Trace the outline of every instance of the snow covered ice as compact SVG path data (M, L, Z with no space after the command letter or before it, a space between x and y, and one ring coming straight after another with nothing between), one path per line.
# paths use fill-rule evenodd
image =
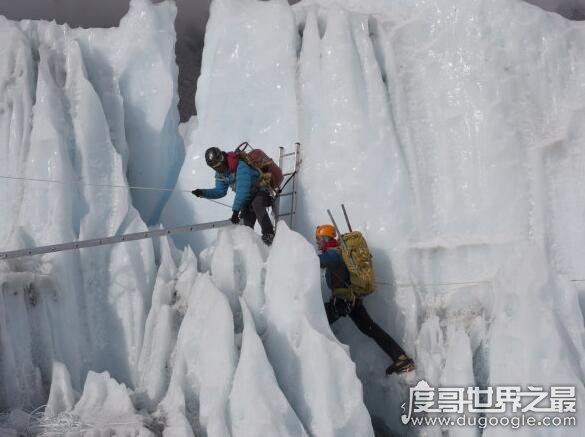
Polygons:
M585 390L585 226L585 27L517 0L304 0L291 8L285 0L213 0L196 100L198 113L179 134L174 56L173 4L133 0L130 11L116 29L72 29L52 23L0 19L0 176L79 183L1 180L0 246L7 250L225 219L230 209L192 196L188 191L213 185L213 174L201 158L209 145L231 148L246 140L277 157L277 147L302 142L295 232L282 221L270 250L251 229L238 226L166 238L19 259L0 264L0 435L70 433L74 435L254 436L259 435L369 436L378 435L480 435L479 429L402 426L400 405L408 399L409 380L383 374L390 360L346 318L329 327L323 308L319 268L312 241L314 225L328 222L327 207L341 220L340 202L346 205L354 228L365 233L373 253L379 290L364 302L373 319L391 334L417 362L416 376L433 386L572 385L577 393L577 427L487 428L482 435L579 436L583 434ZM175 188L174 192L130 189L129 186Z

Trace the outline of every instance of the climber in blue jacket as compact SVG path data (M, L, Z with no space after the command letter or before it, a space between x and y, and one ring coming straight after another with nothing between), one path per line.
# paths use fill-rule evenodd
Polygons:
M236 193L232 207L233 212L230 220L235 224L239 224L241 215L245 225L253 228L257 219L261 227L264 244L270 245L274 237L274 228L267 211L267 207L271 206L272 198L268 190L258 185L260 173L243 161L238 159L234 152L225 153L216 147L211 147L205 151L206 164L216 171L215 178L215 187L208 189L196 189L191 192L196 196L211 199L223 198L230 186Z

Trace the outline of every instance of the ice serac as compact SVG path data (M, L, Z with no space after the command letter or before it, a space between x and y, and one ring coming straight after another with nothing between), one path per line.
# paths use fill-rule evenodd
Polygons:
M0 404L3 410L18 407L22 405L36 405L44 399L44 392L39 364L33 361L33 344L31 333L31 317L27 312L28 300L27 291L34 280L34 275L28 274L2 273L2 289L11 289L10 293L3 292L0 296L0 314L4 317L0 318L0 335L2 350L1 372L2 382L0 389Z
M262 313L265 299L264 294L264 265L267 255L267 248L256 233L248 227L240 226L230 226L219 231L212 252L208 253L209 270L215 286L225 294L228 298L235 317L236 331L241 332L242 316L238 299L241 295L246 298L248 306L255 320L259 332L263 332L264 324Z
M213 277L214 285L228 297L233 312L238 304L238 293L240 284L236 284L237 279L236 276L235 255L232 233L225 229L218 231L218 236L217 243L214 250L213 257L211 258L210 273Z
M0 70L0 84L2 91L0 95L0 125L1 151L0 168L4 176L11 173L18 176L23 173L30 144L30 136L32 124L32 115L35 98L35 87L33 52L28 40L17 24L0 17L0 34L3 41L11 41L11 44L3 44L0 50L0 55L3 61ZM13 232L20 205L23 187L19 181L4 181L3 185L11 192L12 196L2 196L4 207L0 213L0 218L3 225L0 231L0 236L2 243Z
M505 351L512 350L540 369L545 361L557 361L557 352L541 347L543 340L569 348L570 363L558 363L561 379L580 386L583 381L579 363L584 361L580 337L583 333L582 308L576 299L581 282L560 279L582 280L585 270L575 265L582 252L581 230L575 229L585 197L577 172L584 167L583 126L585 27L521 2L488 1L376 2L305 0L294 7L303 36L299 70L301 128L304 156L297 224L305 235L323 219L323 205L347 204L353 226L365 232L373 251L380 292L365 301L370 313L411 353L417 350L418 374L427 375L436 385L453 378L454 364L449 351L466 357L461 369L476 385L485 385L525 367L509 364ZM364 385L366 402L372 415L381 417L396 432L402 432L391 415L378 410L386 398L378 377L369 369L381 367L380 358L364 353L366 346L358 331L339 321L334 329L350 347ZM555 285L547 288L559 301L546 301L535 283L527 286L522 298L514 297L512 281L496 285L517 251L538 262L532 268L546 273ZM496 329L507 327L503 306L515 309L511 318L526 328L513 330L516 341ZM469 339L473 366L466 347L453 352L451 335ZM558 381L556 377L540 372L533 378L543 385ZM514 269L515 280L530 282L528 269ZM540 317L531 319L526 300L538 305ZM527 335L533 323L546 330L538 337ZM561 327L572 334L557 338L558 322ZM548 429L542 435L572 432ZM363 188L352 185L356 180L364 181Z
M140 93L127 91L122 84L123 62L130 64L140 51L129 52L128 43L133 32L156 39L161 29L172 29L173 7L168 4L153 6L149 2L133 2L132 17L150 17L150 26L127 25L124 30L74 30L52 23L27 21L16 23L0 18L0 33L11 43L2 48L0 131L5 141L1 150L2 175L38 180L10 180L2 184L0 194L3 204L11 206L3 213L2 242L4 249L13 249L142 231L147 229L134 205L128 186L130 160L141 165L131 154L145 157L151 153L147 150L134 150L130 130L143 131L152 126L169 141L169 146L155 149L158 172L147 171L156 181L157 175L172 179L172 166L180 162L176 152L181 146L171 139L179 134L170 128L175 111L172 68L164 60L172 60L172 45L165 39L155 51L149 45L148 52L160 61L152 74L140 75L135 71L124 76L129 82L134 74L149 82L151 96L140 102ZM0 408L20 407L35 408L48 396L54 361L62 362L70 372L72 389L80 391L88 370L107 371L119 381L133 387L138 379L138 365L145 323L156 272L152 241L140 241L122 245L40 256L2 264L2 322ZM153 94L164 96L156 105L147 105ZM130 123L120 114L141 113ZM112 59L105 57L99 47L110 52ZM164 196L160 196L151 206L161 202ZM63 183L38 182L47 179Z
M441 385L445 387L475 387L475 379L472 366L472 352L469 337L463 329L455 325L450 325L447 330L448 347L446 353L447 358L444 366ZM450 430L450 437L479 437L481 434L480 430L472 426L464 426ZM449 416L455 421L456 415Z
M75 36L82 49L90 79L95 86L104 107L113 136L117 139L116 144L122 156L127 157L127 182L132 186L173 189L184 154L184 145L176 127L179 121L178 110L177 71L174 48L176 37L174 29L176 7L171 1L155 5L147 0L132 0L128 14L122 19L118 28L104 29L76 30ZM169 194L169 191L143 190L132 190L133 203L148 224L156 223Z
M172 373L168 391L161 404L164 414L171 419L169 425L177 430L178 436L192 431L186 426L188 422L195 431L199 430L211 437L229 435L229 426L227 418L227 406L235 365L235 349L233 316L227 298L213 284L208 274L202 274L197 278L190 293L188 309L181 323L172 360Z
M273 370L269 362L261 340L257 333L253 318L243 298L240 301L243 315L243 323L242 346L229 400L229 412L232 436L247 436L251 437L260 435L281 436L307 436L302 424L280 389Z
M144 402L150 409L154 409L163 397L170 377L168 366L171 353L175 343L177 333L175 327L178 316L178 311L175 305L177 301L177 284L179 280L179 268L185 265L177 266L173 254L176 250L170 240L162 237L159 242L159 267L154 287L150 309L145 324L143 340L138 366L139 379L137 384L139 392L144 394L146 398ZM189 264L189 273L196 273L197 265L196 261L191 257Z
M281 387L308 432L313 435L334 436L373 435L371 420L363 402L362 385L355 372L355 365L351 360L345 347L336 340L328 325L321 298L319 264L313 249L300 235L290 231L282 221L268 258L265 288L266 303L265 312L267 327L265 338L265 347Z
M73 371L73 379L79 388L82 381L85 330L81 329L78 336L71 336L72 329L82 326L79 314L79 297L76 292L80 289L79 264L77 257L67 254L61 257L45 256L52 262L44 263L39 260L28 260L19 268L17 263L9 267L31 272L25 286L12 297L23 302L19 306L24 312L6 310L4 318L7 324L5 335L23 346L29 343L42 352L36 355L30 354L22 367L37 366L44 378L50 381L53 359L65 362ZM66 145L68 126L64 121L63 94L56 82L59 71L55 67L59 62L47 49L40 49L39 54L38 76L36 85L36 103L27 127L29 139L26 149L26 159L19 165L22 169L22 175L37 178L51 178L56 174L69 179L74 173ZM38 184L32 186L19 183L12 186L18 205L15 221L6 223L8 227L18 224L13 238L3 240L7 247L43 245L61 241L70 241L75 238L77 225L75 217L76 190L62 184L51 189ZM10 329L12 318L26 320L30 324L15 332ZM20 289L20 285L8 276L4 278L6 289ZM4 369L9 373L11 353L4 349ZM25 401L14 390L13 402ZM35 378L27 378L28 382L19 382L25 385L34 382ZM30 214L30 211L44 211L44 214ZM40 385L35 389L43 391ZM5 189L10 189L10 182ZM21 348L21 353L27 348Z
M93 359L103 370L108 368L108 360L120 363L115 375L120 381L135 382L135 373L149 299L152 288L154 259L152 242L146 241L93 249L80 250L80 260L83 272L83 288L92 291L86 295L88 310L87 314ZM107 122L98 96L87 78L78 44L71 41L69 49L69 60L65 93L69 100L73 135L77 147L74 153L77 174L83 179L101 185L123 185L127 182L123 172L121 157L112 145ZM88 239L106 235L144 231L146 227L132 206L128 190L107 191L84 186L80 189L84 200L85 210L79 225L79 239ZM125 333L116 340L109 339L108 333L113 328ZM106 289L97 290L91 285L100 284Z
M82 424L88 426L89 431L78 432L77 435L91 435L98 436L106 434L125 435L134 435L142 437L154 436L155 435L143 426L143 417L136 413L127 389L124 384L120 384L110 377L109 372L95 373L90 371L87 376L82 395L72 411L72 415L79 418Z
M297 31L292 12L286 0L263 2L252 0L217 0L212 3L206 32L201 75L198 81L197 106L197 126L187 141L185 160L176 187L185 190L214 186L214 172L206 166L203 154L207 147L217 146L227 150L232 150L243 141L249 141L253 146L261 148L276 159L278 155L278 146L290 145L296 141L298 136L296 106ZM162 220L165 226L183 224L188 221L203 222L230 217L231 195L222 200L228 207L218 205L203 199L198 199L187 193L176 192L172 195L163 212ZM208 232L180 236L177 240L179 245L190 243L198 252L211 242L214 234Z
M76 402L75 395L72 387L70 374L66 366L58 362L53 362L53 371L51 381L51 388L45 411L45 417L51 417L57 415L63 412L72 410Z
M50 397L43 416L33 415L29 416L25 414L26 426L22 429L23 433L32 433L40 435L65 435L73 437L91 436L96 437L107 435L118 435L142 437L151 437L155 435L147 428L149 424L146 417L136 412L131 397L131 393L125 385L119 383L106 372L101 373L89 372L78 400L75 404L75 395L72 388L67 369L62 363L55 362ZM21 428L13 419L13 426Z

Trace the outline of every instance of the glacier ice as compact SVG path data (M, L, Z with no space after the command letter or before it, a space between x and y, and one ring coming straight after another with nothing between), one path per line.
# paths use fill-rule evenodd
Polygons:
M71 411L75 405L75 394L71 382L71 377L67 368L64 364L56 361L53 361L53 371L51 377L51 387L45 411L45 416L52 417L64 412Z
M103 58L99 45L106 42L97 34L104 34L110 41L101 48L113 56L111 49L134 33L143 33L147 28L139 28L140 20L150 17L153 32L166 27L172 33L173 6L166 4L152 7L147 1L138 1L122 26L114 31L71 29L51 23L26 21L14 23L0 17L0 30L4 40L14 43L2 45L3 66L0 81L3 90L0 105L3 145L2 152L2 175L62 181L55 184L35 181L3 180L1 195L8 209L3 209L1 237L5 248L29 247L147 229L134 204L128 185L133 182L127 171L133 153L146 159L150 152L126 142L125 132L136 128L124 124L125 103L140 101L140 97L115 91L128 59L118 53L117 72ZM136 381L136 371L146 316L149 308L156 269L152 242L134 242L127 245L25 259L3 264L2 323L2 358L0 366L4 381L0 386L0 406L39 406L47 395L54 361L62 362L69 370L73 386L79 391L88 371L108 371L117 380L129 385ZM169 91L166 113L163 97L154 111L144 104L138 117L147 117L150 121L171 120L176 115L173 71L168 64L167 76L146 72L143 84L156 88L158 82ZM169 134L170 147L151 151L154 156L159 155L156 171L148 171L154 179L168 178L181 150L176 130ZM148 46L149 55L162 61L166 57L171 61L172 45L161 44L159 52ZM136 202L146 216L152 213L164 195L147 206Z
M251 313L242 297L240 302L243 319L242 343L237 368L234 374L233 383L229 398L229 413L233 434L243 436L276 435L307 436L305 429L280 388L272 367L268 359L261 339L257 333ZM250 405L254 406L254 414L250 414Z
M284 391L311 435L327 436L342 435L373 435L370 418L362 400L362 386L356 376L354 363L350 360L347 351L333 336L328 325L321 300L319 267L314 250L299 234L289 231L282 221L267 262L265 315L267 323L266 337L265 341L268 355Z
M210 436L228 435L228 427L226 409L232 377L235 367L235 347L233 317L227 297L218 290L208 274L203 274L194 284L189 296L189 306L179 329L176 348L173 359L173 367L167 396L162 402L162 408L167 411L172 411L175 407L177 392L195 399L198 403L197 413L202 432Z
M106 428L118 415L136 423L126 430L132 435L318 435L442 435L439 428L420 430L400 424L400 406L408 397L408 382L382 374L389 359L345 318L329 328L323 311L318 264L310 242L314 225L328 221L324 210L346 204L354 228L364 231L373 251L379 291L364 301L370 313L418 361L417 376L432 385L570 384L577 387L578 405L583 404L585 373L584 209L585 131L585 27L519 1L501 0L394 0L304 0L291 8L286 1L215 0L212 4L197 95L198 118L182 128L186 150L176 127L176 71L172 55L174 6L136 0L118 29L72 29L52 23L0 21L0 57L0 174L108 185L141 185L188 190L212 183L213 176L200 157L208 145L230 148L247 139L276 157L277 147L301 141L302 166L298 181L297 234L281 223L273 246L269 251L251 229L232 226L200 234L25 259L0 264L0 410L13 410L8 421L0 417L0 432L28 420L24 412L48 403L43 424L73 415ZM3 181L0 238L8 249L144 230L152 224L165 226L227 218L229 209L178 191L174 193ZM525 435L582 435L582 425L572 428L521 429ZM477 435L476 429L447 429L449 435ZM484 435L506 435L518 431L489 428Z

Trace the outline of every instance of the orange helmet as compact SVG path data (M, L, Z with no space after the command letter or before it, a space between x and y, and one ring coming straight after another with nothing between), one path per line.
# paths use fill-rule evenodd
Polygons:
M326 237L335 238L336 236L336 231L333 225L329 224L326 224L322 225L318 225L315 231L315 236L318 237Z

